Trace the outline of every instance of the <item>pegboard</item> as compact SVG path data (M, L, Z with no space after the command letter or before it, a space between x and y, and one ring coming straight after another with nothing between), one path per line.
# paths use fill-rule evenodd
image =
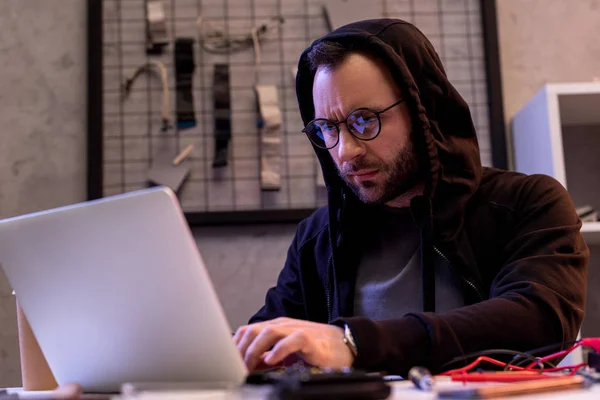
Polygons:
M95 198L127 192L148 186L147 172L152 159L156 154L157 140L165 143L164 133L160 132L162 92L161 80L150 74L137 78L127 98L123 99L122 86L126 78L142 63L153 60L162 62L168 70L172 121L176 121L174 43L176 37L194 37L195 72L193 79L193 94L197 126L179 131L175 127L166 133L173 156L190 144L195 147L184 162L190 167L190 174L179 194L180 202L190 221L196 223L243 222L292 220L303 217L326 202L326 190L318 185L319 166L309 141L301 131L303 127L297 104L293 71L301 53L310 43L328 32L322 1L314 0L163 0L170 42L161 55L147 55L145 49L145 0L89 0L89 97L88 197ZM437 49L451 81L469 104L478 134L483 165L493 165L492 136L490 132L491 111L502 101L490 95L490 73L497 70L497 64L490 69L490 55L486 53L485 0L380 0L371 2L380 16L405 19L421 29ZM277 86L282 114L282 138L281 187L279 191L260 191L259 131L256 126L256 105L253 49L223 55L206 52L198 45L198 16L207 24L231 34L249 32L252 27L271 18L281 16L285 22L260 41L261 61L258 74L258 83ZM214 149L213 106L213 67L219 63L227 63L230 69L231 107L231 136L228 166L221 168L212 167ZM94 74L100 82L92 81Z

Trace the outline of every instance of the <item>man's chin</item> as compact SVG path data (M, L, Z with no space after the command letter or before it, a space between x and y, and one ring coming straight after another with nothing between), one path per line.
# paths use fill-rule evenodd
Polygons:
M384 203L384 193L381 187L381 184L377 182L371 180L359 183L353 182L346 178L344 178L347 185L361 202L368 204L375 205Z
M353 183L348 185L361 202L371 205L379 205L386 204L398 197L413 187L408 185L408 180L403 185L399 185L392 190L385 190L380 183L372 181L367 181L360 184Z
M353 186L353 191L362 202L366 204L372 204L374 205L379 204L383 204L383 194L381 190L373 183L369 182L368 185L364 185L364 184L359 187Z

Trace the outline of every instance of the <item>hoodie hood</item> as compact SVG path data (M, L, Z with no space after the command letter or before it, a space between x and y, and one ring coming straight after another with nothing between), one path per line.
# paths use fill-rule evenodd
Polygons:
M352 23L339 28L312 43L302 54L299 61L296 88L301 117L305 125L314 118L314 107L312 93L314 74L310 69L308 54L315 45L324 41L329 41L349 44L356 50L364 49L382 60L388 67L396 83L405 97L411 114L417 150L427 177L424 197L432 203L433 228L441 242L449 239L462 225L462 211L475 192L481 179L482 169L477 138L468 105L448 80L443 66L433 46L420 30L410 23L396 19L377 19ZM341 197L355 197L339 176L328 151L313 146L321 165L329 196L330 215L338 215L342 203Z

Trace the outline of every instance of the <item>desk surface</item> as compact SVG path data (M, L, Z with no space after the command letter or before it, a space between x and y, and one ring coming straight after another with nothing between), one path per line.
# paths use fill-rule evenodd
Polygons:
M161 392L148 392L140 393L134 396L112 396L84 395L84 399L97 399L101 398L113 400L209 400L260 400L267 399L272 388L266 385L260 386L246 385L236 390L204 390ZM534 398L541 400L560 400L564 399L577 400L600 400L600 384L597 384L588 389L572 390L510 397L511 400L530 400ZM389 399L408 400L423 400L436 399L436 393L420 391L409 381L391 382L392 392ZM41 392L23 392L18 389L8 389L9 393L17 391L21 398L26 400L47 399ZM460 387L462 383L452 382L440 382L437 387L441 388Z
M206 399L217 400L236 400L240 399L257 400L267 399L271 388L268 386L251 386L247 385L237 390L215 390L180 392L171 392L167 393L153 392L145 393L132 397L116 397L112 400L128 400L132 399L141 400L202 400ZM569 390L551 393L529 395L523 396L512 396L510 400L530 400L533 398L543 400L556 400L561 399L584 400L596 400L600 399L600 383L588 389ZM407 381L389 383L392 387L392 393L389 399L416 400L421 400L436 399L437 397L435 393L418 390L411 382ZM463 384L455 382L441 382L439 388L459 387Z

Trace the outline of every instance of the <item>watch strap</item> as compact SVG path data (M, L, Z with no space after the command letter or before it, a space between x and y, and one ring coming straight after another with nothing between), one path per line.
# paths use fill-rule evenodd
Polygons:
M215 64L213 74L213 94L214 126L215 152L212 167L225 167L228 163L229 144L231 137L231 105L230 82L230 70L228 64Z
M175 67L176 91L177 129L185 129L195 127L196 123L194 102L193 89L193 77L195 66L193 48L194 38L177 38L175 42Z
M358 355L358 350L351 330L348 324L345 323L343 327L344 331L343 342L348 346L354 357L355 359Z

